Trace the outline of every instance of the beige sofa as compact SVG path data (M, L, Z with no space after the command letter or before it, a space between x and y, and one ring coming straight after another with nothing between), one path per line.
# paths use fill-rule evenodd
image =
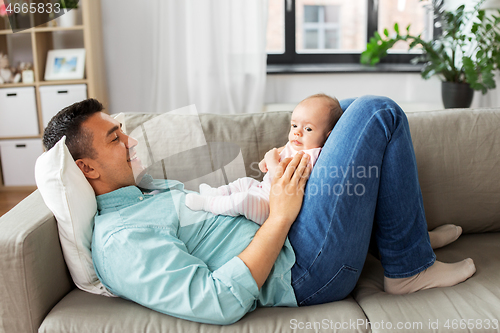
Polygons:
M64 261L59 242L56 222L37 190L0 219L0 332L173 332L336 332L499 332L500 300L500 109L465 109L407 113L409 120L418 163L419 174L429 229L449 222L463 226L464 234L457 242L436 251L439 260L451 262L472 256L477 266L477 273L465 282L453 287L427 290L401 296L389 295L383 291L383 271L381 265L373 256L369 255L357 286L350 296L339 302L301 308L260 308L244 317L234 325L220 326L194 323L161 314L126 300L95 295L78 290L73 284ZM248 115L205 115L199 116L207 142L232 142L239 146L249 175L257 176L251 162L259 160L268 149L285 143L290 113L285 111ZM125 121L129 132L146 120L151 119L152 115L126 114Z

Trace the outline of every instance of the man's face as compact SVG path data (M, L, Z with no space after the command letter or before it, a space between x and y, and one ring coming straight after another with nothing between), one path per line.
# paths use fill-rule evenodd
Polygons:
M113 191L119 188L136 184L136 181L140 181L139 177L143 175L144 168L135 153L134 147L139 143L133 138L122 132L120 123L105 113L99 112L89 117L82 125L85 129L93 134L93 147L97 153L95 159L88 158L82 159L91 166L94 171L90 177L86 175L94 189L97 195Z

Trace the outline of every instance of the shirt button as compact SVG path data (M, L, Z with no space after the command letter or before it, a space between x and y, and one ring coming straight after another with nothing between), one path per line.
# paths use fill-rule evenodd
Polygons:
M139 196L139 200L143 201L141 200L145 199L141 196L140 198Z

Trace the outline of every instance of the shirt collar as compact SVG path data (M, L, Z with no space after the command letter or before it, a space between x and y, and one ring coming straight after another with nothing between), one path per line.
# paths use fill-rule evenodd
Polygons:
M128 206L144 200L144 196L141 190L136 186L127 186L108 193L103 194L96 197L98 211L106 210L106 209L123 206Z
M183 191L184 189L184 185L178 181L172 180L154 179L149 175L145 175L139 184L140 187L136 186L131 186L123 187L111 192L96 196L97 206L99 211L105 210L111 208L129 206L142 201L146 199L146 198L141 189L145 189L149 191L154 190L158 190L163 191L175 189Z

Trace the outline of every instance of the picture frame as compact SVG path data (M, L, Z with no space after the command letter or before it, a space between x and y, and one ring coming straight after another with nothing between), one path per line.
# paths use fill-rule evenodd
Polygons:
M84 47L79 49L66 49L50 50L48 51L44 78L46 81L57 80L64 80L83 79L85 72L85 51Z

